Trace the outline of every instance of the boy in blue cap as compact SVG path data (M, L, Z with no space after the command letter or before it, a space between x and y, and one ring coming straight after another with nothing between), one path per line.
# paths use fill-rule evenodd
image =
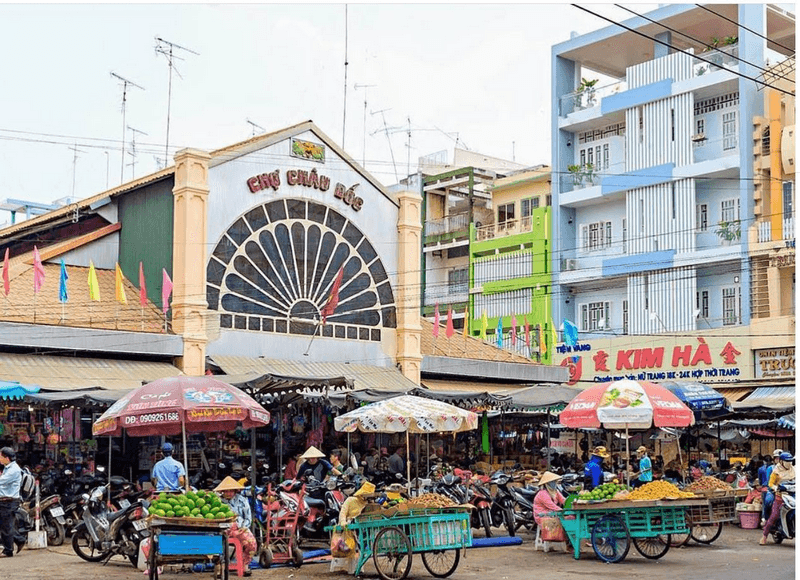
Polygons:
M162 447L162 451L165 457L156 464L153 469L153 478L155 481L157 491L179 491L186 485L185 472L183 465L172 457L173 450L173 446L170 442L165 442Z

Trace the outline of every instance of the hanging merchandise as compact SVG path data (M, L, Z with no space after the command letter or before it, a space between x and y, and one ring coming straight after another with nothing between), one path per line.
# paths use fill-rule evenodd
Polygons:
M301 434L305 432L305 418L302 414L295 416L292 420L292 432L296 434Z
M52 433L47 436L47 444L50 445L57 445L60 441L59 435L55 433Z
M488 423L488 416L485 410L482 416L482 426L481 430L482 434L482 447L483 453L488 454L490 451L489 426Z

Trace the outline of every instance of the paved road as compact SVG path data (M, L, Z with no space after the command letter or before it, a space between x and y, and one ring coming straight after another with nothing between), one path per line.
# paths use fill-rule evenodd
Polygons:
M780 545L758 546L760 531L727 526L718 540L708 547L691 543L684 548L670 550L662 560L654 561L644 559L632 548L624 563L612 565L602 563L591 553L584 553L577 562L571 554L534 552L532 536L523 535L524 544L518 546L469 550L451 580L531 580L536 577L545 580L585 580L595 578L671 580L793 580L795 576L795 541L787 541ZM12 559L0 559L0 580L141 580L146 577L124 560L115 558L105 566L82 561L66 545L45 550L26 550ZM347 579L344 573L329 574L327 563L309 563L300 568L273 568L269 570L254 570L252 580ZM162 577L166 580L178 580L182 578L211 578L211 574L182 574L167 569ZM418 558L414 562L410 578L430 579ZM368 563L364 572L367 578L377 578L373 567Z

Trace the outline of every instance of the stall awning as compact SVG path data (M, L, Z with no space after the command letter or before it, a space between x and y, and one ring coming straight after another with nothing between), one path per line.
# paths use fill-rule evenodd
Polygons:
M795 407L795 390L794 386L772 386L770 387L760 387L755 389L749 396L734 404L733 406L735 410L770 410L779 411L790 410Z
M788 429L795 430L795 425L796 421L795 416L795 412L790 414L782 417L778 421L778 426Z
M529 385L523 385L511 383L486 383L455 380L451 381L434 379L429 379L423 378L421 381L422 385L433 391L444 393L456 393L460 394L467 393L487 393L491 394L506 393L509 391L517 389L525 389Z
M227 355L214 355L210 359L228 375L244 375L252 373L279 375L286 377L321 378L342 377L352 380L355 391L369 389L380 391L391 391L406 392L418 386L403 375L396 368L342 363L312 362L246 357Z
M95 406L102 407L109 406L131 391L131 389L112 390L98 389L87 389L83 390L45 392L28 395L24 398L30 402L38 402L52 405L87 406Z
M577 394L581 392L580 388L554 384L542 384L503 393L511 396L511 407L525 411L546 413L549 407L550 412L560 412Z
M732 405L734 403L740 400L748 395L753 392L753 389L749 387L741 388L729 388L715 387L717 391L725 397L728 403Z
M84 358L0 353L0 379L39 385L43 391L65 391L82 390L100 387L109 390L132 389L141 386L143 382L149 382L163 377L180 375L181 371L169 363L96 358Z

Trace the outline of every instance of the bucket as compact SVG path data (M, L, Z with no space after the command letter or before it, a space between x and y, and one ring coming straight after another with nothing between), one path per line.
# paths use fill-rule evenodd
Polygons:
M741 526L742 529L757 529L759 524L760 518L760 513L755 511L740 511L739 514Z

